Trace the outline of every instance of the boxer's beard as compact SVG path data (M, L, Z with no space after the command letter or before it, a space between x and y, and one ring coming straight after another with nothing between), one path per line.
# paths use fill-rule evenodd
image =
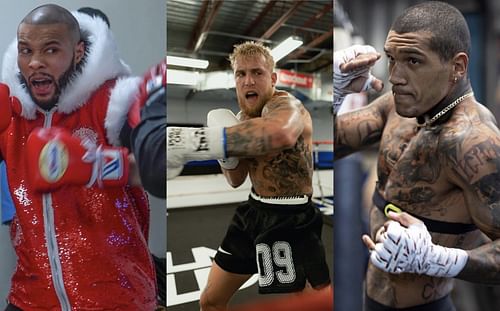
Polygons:
M263 100L259 100L258 104L256 106L250 107L244 104L239 103L240 110L242 110L244 114L252 118L259 117L261 116L261 113L265 103Z
M52 98L46 101L41 101L37 100L33 94L31 89L27 81L22 74L19 74L19 78L21 85L25 87L28 91L30 96L37 106L45 110L49 110L55 106L56 106L59 100L60 96L65 89L75 78L80 71L81 73L81 66L74 67L74 57L68 69L63 73L61 77L57 80L51 75L47 75L54 81L55 85L55 90L54 94Z
M255 106L251 106L247 105L244 103L238 102L241 111L251 118L260 117L262 113L262 111L265 105L272 96L272 91L270 94L266 94L262 95L262 98L259 98L259 100Z

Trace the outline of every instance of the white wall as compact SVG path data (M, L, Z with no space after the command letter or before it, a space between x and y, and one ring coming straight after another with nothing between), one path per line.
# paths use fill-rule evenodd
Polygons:
M149 0L145 1L133 0L92 0L84 1L80 0L22 1L14 1L0 0L1 20L0 43L0 62L7 47L15 37L18 25L22 18L30 11L41 4L52 3L60 5L72 11L84 6L97 8L103 11L109 18L112 30L115 35L122 58L131 68L134 74L141 74L152 65L160 61L166 54L166 0ZM0 226L0 310L6 307L5 301L10 285L10 278L13 272L15 257L13 253L7 226ZM153 253L163 257L166 252L166 225L165 200L151 199L151 218L150 247Z

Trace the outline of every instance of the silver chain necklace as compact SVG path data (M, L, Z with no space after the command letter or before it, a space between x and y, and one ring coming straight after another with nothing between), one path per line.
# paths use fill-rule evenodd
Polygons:
M461 96L444 108L430 119L426 120L423 124L417 124L417 127L420 128L424 127L428 127L431 125L441 117L460 103L465 99L474 95L472 91Z

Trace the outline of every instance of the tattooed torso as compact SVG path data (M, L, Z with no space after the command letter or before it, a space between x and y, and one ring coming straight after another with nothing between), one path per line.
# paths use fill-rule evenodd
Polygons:
M272 196L312 195L312 176L313 172L312 159L312 121L309 113L298 100L296 101L300 114L300 120L304 125L303 130L296 143L292 148L286 149L276 153L248 159L248 170L252 185L258 195L267 197ZM272 103L265 106L263 112L263 116L272 111L279 108L279 103Z
M500 158L500 148L485 147L482 141L469 136L475 135L473 129L478 126L483 126L498 134L490 113L472 100L464 102L453 110L451 118L443 124L430 128L418 128L416 118L403 118L397 115L393 107L392 97L385 97L389 102L384 128L379 137L380 141L377 172L378 176L378 189L386 200L413 214L440 221L469 224L474 222L469 208L478 194L498 197L499 189L490 187L477 187L476 193L467 193L463 189L472 187L468 183L475 178L479 179L476 183L488 183L487 179L498 178L500 169L489 176L480 179L481 162L486 153L491 158ZM452 279L437 278L412 274L392 274L386 273L370 265L367 274L366 283L368 296L381 303L394 307L406 307L428 303L444 296L450 292L453 286ZM478 230L463 234L443 234L431 233L433 242L445 246L466 249L474 248L485 242L485 236ZM370 213L370 228L372 237L388 218L374 206ZM338 123L339 135L345 134ZM493 145L500 146L500 142L495 141ZM478 210L482 204L477 203Z

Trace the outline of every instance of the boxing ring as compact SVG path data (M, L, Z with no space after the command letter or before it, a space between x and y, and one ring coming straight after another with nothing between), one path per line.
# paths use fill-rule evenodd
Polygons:
M180 208L240 202L246 200L250 191L251 185L249 178L239 187L235 189L228 185L224 177L221 173L216 160L207 161L189 162L179 177L169 181L167 185L167 210ZM333 141L313 141L313 154L314 170L312 182L313 182L313 195L312 200L325 215L333 215L333 197L334 193L333 184ZM195 174L198 172L216 172L207 174ZM184 171L195 172L184 176Z
M182 311L199 310L199 297L205 285L213 258L236 208L239 202L247 200L251 185L248 178L243 185L235 189L230 187L221 173L210 173L201 175L188 174L168 181L167 186L167 279L167 306L169 311ZM258 278L255 274L243 285L230 302L230 311L312 310L310 311L332 310L333 291L329 288L321 291L311 291L311 293L284 295L258 295ZM322 235L331 276L333 280L333 229L332 225L333 209L333 145L331 141L314 141L313 148L314 171L313 176L313 201L322 212L324 223ZM204 171L213 172L212 161L204 161L198 169ZM189 162L186 171L193 170ZM198 167L201 163L191 163Z

